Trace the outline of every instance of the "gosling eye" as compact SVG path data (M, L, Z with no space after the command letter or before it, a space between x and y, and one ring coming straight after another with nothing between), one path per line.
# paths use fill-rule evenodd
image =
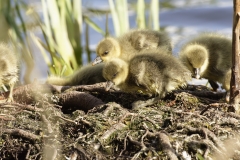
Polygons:
M101 55L105 56L110 52L108 51L106 51Z
M116 77L118 73L114 73L116 74L113 74L113 78L115 78Z

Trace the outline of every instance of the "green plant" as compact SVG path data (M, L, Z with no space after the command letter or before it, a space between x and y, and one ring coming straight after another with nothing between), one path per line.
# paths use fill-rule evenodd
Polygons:
M115 0L115 4L116 3L115 5L113 0L109 0L109 4L112 16L114 27L116 37L124 33L129 30L129 24L128 11L127 0Z
M149 4L147 3L143 0L138 0L137 3L136 11L137 15L136 21L137 25L137 27L143 29L147 28L149 29L158 30L160 29L159 16L159 0L151 0L151 2ZM148 12L148 16L147 18L145 10L149 10Z
M69 75L76 69L83 64L82 55L84 49L82 45L82 40L81 38L83 33L82 29L83 21L88 25L96 30L102 34L105 34L103 30L102 30L93 22L91 20L88 16L82 14L81 0L71 0L73 1L65 0L58 1L56 0L42 0L43 14L43 22L40 23L41 27L44 37L45 42L39 40L39 42L48 53L50 53L50 58L44 51L43 53L45 60L49 67L51 75L52 74L63 76ZM85 35L86 37L89 35ZM90 52L87 53L90 54Z
M129 24L128 4L137 7L131 7L135 9L136 13L136 23L137 28L145 29L146 28L155 30L159 30L160 29L159 16L159 0L152 0L149 4L142 0L132 1L134 2L130 3L129 4L127 0L118 0L112 1L114 0L109 0L109 4L113 21L115 34L117 37L126 32L130 29ZM146 19L146 12L147 8L149 10L148 15L149 15ZM145 22L148 20L148 23Z

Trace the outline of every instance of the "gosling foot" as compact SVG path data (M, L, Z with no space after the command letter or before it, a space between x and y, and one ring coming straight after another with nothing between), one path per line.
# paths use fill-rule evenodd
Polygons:
M230 91L227 91L226 94L225 98L226 102L228 102L229 104L230 98Z
M141 100L133 102L132 105L132 109L135 109L145 107L151 105L152 105L158 102L159 98L152 98L150 99L145 101L141 101Z
M12 95L10 98L9 96L6 100L6 102L13 102L14 101Z

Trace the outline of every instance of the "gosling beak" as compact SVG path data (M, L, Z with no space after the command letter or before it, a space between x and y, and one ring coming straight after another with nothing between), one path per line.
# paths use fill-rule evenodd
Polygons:
M105 88L106 92L107 91L115 84L111 81L107 81Z
M97 56L92 63L92 67L93 66L102 62L104 61L100 58L102 57Z
M194 74L195 78L200 79L200 69L198 68L194 68Z

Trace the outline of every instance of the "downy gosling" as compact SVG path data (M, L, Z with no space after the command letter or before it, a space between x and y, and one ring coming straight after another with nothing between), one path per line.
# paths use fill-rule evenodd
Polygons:
M151 51L146 53L142 53L132 58L129 63L119 58L114 58L106 63L103 69L103 77L107 80L107 84L106 89L107 90L113 85L114 85L121 90L125 92L132 93L142 93L148 95L157 95L157 97L162 98L169 92L173 90L178 88L178 87L186 85L187 81L191 80L191 74L189 70L183 65L177 59L171 55L164 54L160 54L153 51L152 53Z
M229 90L229 85L230 81L225 79L226 74L232 66L232 44L231 40L227 38L222 35L211 33L205 33L191 40L182 48L180 52L179 57L182 62L192 73L194 77L198 79L203 78L207 79L215 92L217 90L218 86L216 82L223 84L223 89Z
M108 37L99 42L99 43L96 49L97 57L93 62L92 64L94 65L102 62L106 62L112 59L113 58L120 58L126 61L128 61L140 51L146 51L150 49L153 50L162 50L162 48L166 49L168 50L167 54L172 54L172 48L170 39L167 34L167 33L163 32L148 30L133 30L124 34L118 38Z
M53 85L67 86L82 85L89 85L102 82L106 82L106 81L102 75L102 72L104 64L102 63L100 64L95 66L91 66L91 64L84 66L79 69L71 75L67 77L62 77L50 76L47 80L46 82Z
M16 55L8 45L3 43L0 43L0 84L1 86L5 85L9 85L10 89L9 94L6 101L8 102L12 102L13 100L13 89L15 84L18 80L18 55Z

